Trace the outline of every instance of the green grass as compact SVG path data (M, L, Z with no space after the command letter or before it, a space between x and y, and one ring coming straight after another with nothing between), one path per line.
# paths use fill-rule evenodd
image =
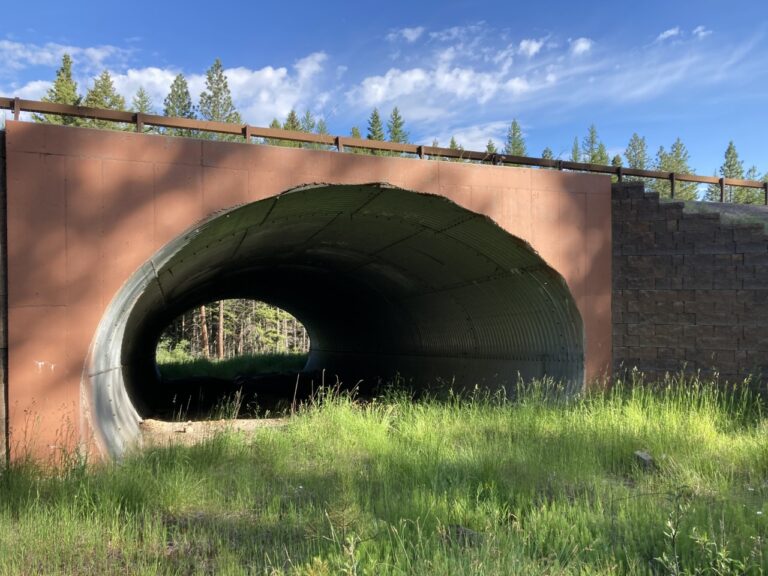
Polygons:
M224 360L216 360L203 358L178 360L163 356L158 356L158 365L161 375L165 378L174 379L196 377L208 377L224 379L232 379L238 375L248 375L268 373L299 372L304 368L307 360L307 354L286 354L272 354L246 355Z
M745 389L727 393L694 380L667 387L638 386L569 399L540 384L521 391L515 402L479 394L471 398L412 402L400 392L366 403L324 392L281 429L264 429L248 437L235 433L220 434L195 447L148 448L118 463L85 466L77 463L44 473L30 464L18 464L3 473L0 483L0 573L93 574L268 574L273 575L402 574L763 574L768 567L768 425L759 402ZM633 455L636 450L649 450L658 465L656 470L644 470Z

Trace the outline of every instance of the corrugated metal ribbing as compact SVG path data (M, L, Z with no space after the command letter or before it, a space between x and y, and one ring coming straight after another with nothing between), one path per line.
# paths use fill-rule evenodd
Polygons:
M155 343L161 330L174 316L198 304L231 297L247 297L270 302L296 315L308 329L312 337L311 366L342 374L347 379L387 377L397 372L412 379L413 384L427 386L439 379L461 385L507 386L517 379L550 376L578 385L582 384L584 351L582 322L573 299L561 277L524 242L508 234L486 218L470 212L441 197L414 193L376 184L363 186L320 186L287 193L277 198L249 204L219 215L164 248L153 261L160 290L146 290L128 312L115 312L120 318L127 317L121 351L125 365L147 367L130 372L129 394L151 396L155 350L142 343Z

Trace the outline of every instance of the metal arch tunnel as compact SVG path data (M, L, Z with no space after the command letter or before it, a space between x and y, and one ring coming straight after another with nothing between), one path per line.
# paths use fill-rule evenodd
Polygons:
M506 386L522 378L550 376L578 387L608 373L610 366L610 188L608 178L534 170L480 166L199 141L15 123L8 126L9 444L20 437L21 409L35 412L44 426L40 434L45 447L73 441L62 430L61 420L77 423L76 439L93 451L118 457L139 439L139 421L158 384L153 356L160 332L175 316L195 305L220 298L247 297L266 301L292 312L307 327L313 343L307 368L324 368L345 378L386 378L398 373L424 386L442 377L458 386ZM44 204L54 188L62 202ZM62 227L63 241L51 232Z
M93 347L91 388L102 438L112 454L118 454L135 440L141 414L135 408L148 401L159 384L154 374L154 351L160 332L175 316L196 304L227 297L248 297L273 303L295 314L306 326L313 340L308 365L353 379L385 377L400 374L426 387L437 378L455 379L457 385L478 384L495 388L515 383L518 375L526 379L548 376L570 383L583 382L583 329L580 315L563 279L523 242L505 232L488 219L461 208L441 197L418 194L379 184L308 187L228 211L168 245L128 281L106 313Z

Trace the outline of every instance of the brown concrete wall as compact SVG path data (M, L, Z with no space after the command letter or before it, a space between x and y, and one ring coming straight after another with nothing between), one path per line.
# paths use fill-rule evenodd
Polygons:
M369 156L60 127L8 121L8 169L9 415L12 450L52 454L85 434L81 420L81 380L88 349L104 309L127 278L159 248L205 216L231 206L267 198L303 184L318 182L341 184L387 182L404 189L442 195L469 210L489 216L503 228L526 241L566 280L581 314L585 332L586 376L590 381L609 373L611 357L611 207L609 177L412 159Z
M7 462L8 451L7 384L7 364L8 356L7 333L7 273L6 202L7 198L6 177L6 156L5 131L0 133L0 466Z
M719 214L683 213L683 203L659 202L658 194L644 193L642 183L613 186L613 277L614 368L620 374L635 366L650 378L664 377L665 372L699 371L706 377L718 372L723 379L740 380L752 374L768 376L768 238L762 224L730 224L722 222Z

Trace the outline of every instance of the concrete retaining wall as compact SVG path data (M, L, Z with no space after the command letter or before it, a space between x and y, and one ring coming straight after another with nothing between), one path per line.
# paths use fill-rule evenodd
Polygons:
M5 135L3 131L0 135L0 464L7 461L8 449L8 429L7 406L8 402L7 379L8 349L7 340L7 236L6 213L7 198L6 175L6 156Z
M681 202L660 202L657 194L645 193L641 183L613 185L613 366L618 375L635 366L652 379L683 369L710 377L716 371L724 380L742 379L752 374L758 377L768 375L768 238L762 224L724 223L718 213L685 213Z

